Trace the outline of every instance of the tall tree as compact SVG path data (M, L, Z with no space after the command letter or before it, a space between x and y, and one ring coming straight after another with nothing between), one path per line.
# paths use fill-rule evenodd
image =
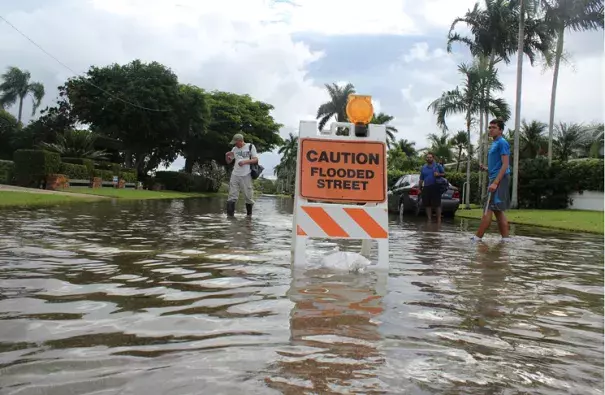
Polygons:
M395 138L394 134L399 131L393 126L387 124L395 118L390 115L381 112L377 114L374 114L372 119L369 123L376 124L386 125L387 145L389 148L395 142Z
M564 36L566 30L575 31L582 31L603 29L604 25L604 0L542 0L542 4L545 14L545 19L554 30L556 34L557 42L555 56L551 96L548 139L549 143L548 153L549 165L552 161L553 147L553 135L556 95L560 63L564 47Z
M294 192L294 186L296 170L296 165L298 145L298 137L291 133L290 132L288 138L285 139L283 144L277 152L282 155L279 164L275 167L274 172L278 179L278 184L280 187L280 192L289 194Z
M520 9L519 0L485 0L485 8L482 8L479 2L461 18L456 18L452 24L448 37L448 51L451 51L452 44L457 42L466 45L469 49L472 55L489 59L488 69L493 69L495 65L502 61L507 64L510 62L510 56L516 52L522 47L532 66L538 54L547 52L552 45L552 35L547 24L538 19L530 18L523 13L524 19L519 18L520 12L526 12ZM480 150L484 152L480 161L485 161L487 153L487 133L483 132L484 126L480 120L480 130L484 133L484 138L480 138ZM458 23L465 23L470 30L471 36L463 36L453 31ZM516 181L518 177L518 167L514 166L512 206L516 207ZM484 89L483 98L484 96L486 104L489 100L490 88L488 84ZM488 121L486 113L485 118L486 125ZM519 40L520 36L524 40ZM481 188L484 193L485 188Z
M522 125L518 139L516 137L515 140L518 140L520 145L519 150L519 155L524 158L533 159L540 155L544 155L547 144L545 137L545 132L547 128L547 124L534 120L528 124L526 121L522 121Z
M319 107L317 113L316 119L320 119L318 127L321 131L332 117L336 117L336 122L347 122L348 118L346 114L346 107L349 95L355 93L355 89L353 85L349 83L342 87L337 85L336 83L324 84L330 96L330 100Z
M581 151L587 135L588 128L581 124L573 123L569 124L567 123L559 123L555 128L555 132L554 149L557 159L564 161L566 161L571 158L579 156L578 153Z
M408 157L412 158L417 156L417 151L415 147L416 142L412 141L408 141L407 139L400 139L394 143L394 147L399 147Z
M456 160L457 160L456 166L456 170L458 173L460 164L462 157L462 153L465 148L468 149L468 144L469 144L467 132L462 130L456 133L450 140L451 145L458 149ZM467 153L467 160L470 160Z
M201 154L205 143L204 138L211 119L210 106L207 94L203 89L193 85L180 85L179 89L180 99L180 105L176 108L180 111L179 126L184 137L182 144L181 152L185 159L185 164L184 171L191 174L195 163L205 164L206 160Z
M427 110L431 110L437 117L437 125L447 131L446 117L453 114L461 113L465 115L466 128L469 145L471 141L471 127L473 120L473 115L479 112L482 108L486 108L488 112L503 119L508 119L510 116L510 110L507 104L503 99L485 98L481 98L481 84L480 73L476 64L471 65L463 64L458 67L458 71L463 77L462 90L459 86L450 91L444 92L441 97L429 104ZM467 163L466 175L467 179L466 207L470 209L470 159Z
M440 135L432 133L428 135L428 139L430 143L430 149L438 160L444 160L447 162L451 161L453 156L452 150L453 146L451 139L448 133L444 129Z
M177 77L171 70L156 62L144 63L138 60L125 65L114 64L106 67L91 67L85 75L69 79L63 88L69 100L73 112L79 120L104 133L109 137L119 140L125 148L125 162L128 167L134 166L142 176L162 163L166 165L175 160L179 152L183 138L181 134L179 111L174 111L175 105L179 104L181 99Z
M32 117L40 105L45 93L43 84L36 82L30 82L31 75L29 71L24 71L15 66L10 66L5 73L1 75L2 81L0 85L0 107L9 107L18 102L18 115L17 119L20 124L22 120L23 101L28 94L32 94L32 105L33 103Z

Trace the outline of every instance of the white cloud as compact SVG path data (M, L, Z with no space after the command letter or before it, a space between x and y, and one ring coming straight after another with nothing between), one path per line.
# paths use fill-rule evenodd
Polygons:
M27 0L27 8L19 9L15 2L0 2L0 13L44 48L78 73L84 73L90 65L125 63L137 58L147 61L156 60L172 68L182 82L193 83L210 90L217 89L249 94L275 106L274 118L285 126L281 133L283 137L297 129L300 119L314 119L317 107L328 99L322 83L331 81L313 81L307 71L325 55L292 38L294 33L329 35L395 34L412 36L416 41L407 48L383 48L402 52L398 61L389 66L376 64L376 68L387 72L362 77L369 80L371 87L388 87L394 92L402 92L395 97L382 97L372 92L359 92L372 95L376 111L385 111L396 117L393 123L400 131L398 137L416 141L418 147L424 147L428 133L439 133L434 116L426 110L427 105L445 90L454 88L461 80L455 67L462 61L469 61L466 49L455 47L452 55L444 52L447 31L453 19L464 14L476 0L432 0L418 1L382 0L372 5L341 0L322 2L318 0L281 1L271 0L235 0L216 2L189 0ZM560 72L556 120L583 121L602 120L603 96L601 72L603 53L591 57L579 56L574 60L576 72L564 66ZM33 80L44 82L48 92L42 107L54 103L57 87L73 74L0 21L0 70L11 64L29 70ZM525 64L523 88L523 118L548 120L552 71L543 74ZM507 87L503 95L514 107L515 73L513 57L510 66L501 68L501 78ZM280 158L273 152L260 156L269 174ZM452 116L448 122L452 131L464 128L463 116ZM341 80L360 77L348 71L348 59L343 59ZM573 53L577 42L566 38L566 50ZM28 116L32 109L27 102L23 113ZM182 168L182 161L177 161L171 168Z

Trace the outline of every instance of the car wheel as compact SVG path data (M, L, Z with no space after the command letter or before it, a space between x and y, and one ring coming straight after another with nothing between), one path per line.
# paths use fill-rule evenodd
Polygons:
M422 210L423 204L421 199L418 199L414 210L414 214L417 216L420 216Z

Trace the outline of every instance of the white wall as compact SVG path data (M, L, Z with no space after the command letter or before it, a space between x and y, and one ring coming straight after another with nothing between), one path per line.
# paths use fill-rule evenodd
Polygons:
M585 191L581 194L577 192L571 193L570 196L574 202L568 208L574 210L587 210L604 211L604 192Z

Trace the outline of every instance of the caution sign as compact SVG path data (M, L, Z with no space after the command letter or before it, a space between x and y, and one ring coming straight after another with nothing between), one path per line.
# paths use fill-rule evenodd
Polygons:
M307 199L334 202L367 202L378 203L386 200L386 148L384 143L367 141L351 141L304 138L299 141L301 153L300 195Z

